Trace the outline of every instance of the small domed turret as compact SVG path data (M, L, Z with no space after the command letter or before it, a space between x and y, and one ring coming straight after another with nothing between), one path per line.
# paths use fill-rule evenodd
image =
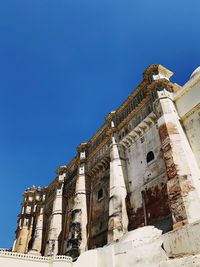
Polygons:
M200 74L200 66L196 68L192 73L190 77L190 79L194 77L195 75Z

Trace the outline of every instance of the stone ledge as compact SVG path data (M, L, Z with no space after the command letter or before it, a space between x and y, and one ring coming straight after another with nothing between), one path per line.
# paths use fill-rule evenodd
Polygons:
M198 235L200 227L200 221L193 222L195 223L185 225L180 228L167 233L162 236L163 243L163 247L169 258L183 257L185 255L195 255L200 254L200 236Z
M192 267L190 266L199 267L200 265L200 255L194 255L196 256L191 256L185 257L178 259L174 259L166 261L160 263L159 267Z

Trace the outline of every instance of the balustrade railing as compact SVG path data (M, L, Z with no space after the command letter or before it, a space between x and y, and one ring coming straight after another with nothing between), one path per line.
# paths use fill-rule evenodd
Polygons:
M12 252L1 249L0 252L0 257L11 257L21 259L32 260L48 262L51 261L63 260L68 262L72 262L72 258L68 256L62 255L58 255L50 257L40 256L35 255L31 254L26 254L14 252Z

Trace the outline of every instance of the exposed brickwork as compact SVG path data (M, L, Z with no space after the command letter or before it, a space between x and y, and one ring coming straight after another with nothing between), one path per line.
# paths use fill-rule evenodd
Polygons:
M145 189L144 193L146 209L147 217L147 224L150 225L155 225L159 227L160 228L162 228L162 224L164 223L165 218L167 218L172 215L169 206L169 202L168 197L167 188L166 184L161 184L151 188ZM170 224L164 227L167 227L170 231L171 227L171 222L168 223Z
M137 209L135 213L133 208L129 209L128 208L129 224L128 228L129 232L131 230L137 229L136 228L144 226L144 211L143 207L141 207Z
M166 168L168 180L169 180L167 186L169 202L170 202L170 208L173 215L173 218L174 224L183 221L187 219L187 216L182 196L182 190L178 174L178 167L174 162L172 147L173 144L171 144L170 139L170 134L178 134L177 127L172 123L168 123L160 126L159 129L160 138L163 145L162 148L164 161L165 161Z

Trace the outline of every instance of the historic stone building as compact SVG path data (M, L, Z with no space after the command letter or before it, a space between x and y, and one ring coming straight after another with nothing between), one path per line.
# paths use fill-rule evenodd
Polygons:
M151 65L145 70L142 81L121 106L107 116L103 125L87 143L82 143L78 146L76 156L67 164L61 167L56 171L57 175L50 185L43 188L33 186L24 192L21 212L19 216L13 251L21 253L35 254L47 256L58 255L67 255L76 259L82 252L121 240L127 232L144 226L152 225L166 233L175 229L180 229L185 225L194 223L200 219L200 80L200 68L195 70L186 84L182 87L169 80L173 73L161 65Z

